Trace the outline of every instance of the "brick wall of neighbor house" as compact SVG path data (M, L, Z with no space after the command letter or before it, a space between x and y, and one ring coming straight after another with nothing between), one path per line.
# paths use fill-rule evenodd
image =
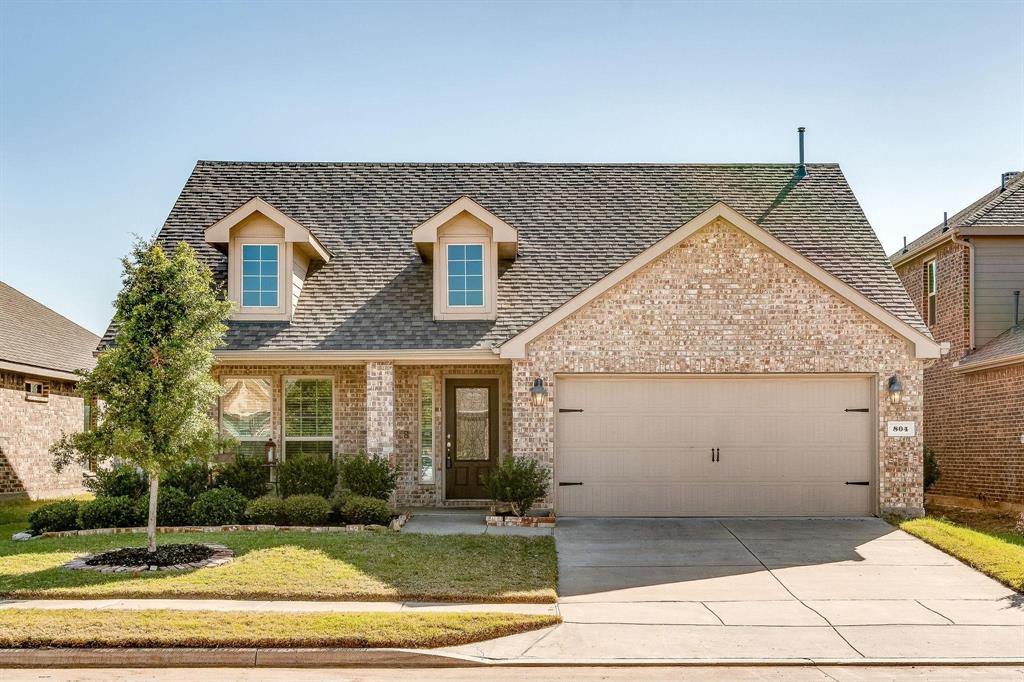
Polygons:
M555 408L558 390L557 372L792 373L876 373L878 382L879 509L908 514L922 513L922 438L890 438L885 435L886 420L922 420L922 363L914 358L911 345L723 220L715 221L527 345L527 359L513 362L514 454L534 457L551 467L554 453ZM529 387L533 376L541 376L549 386L549 403L541 407L530 406ZM899 373L905 388L904 402L895 406L886 399L885 382L892 373Z
M83 493L82 469L73 464L59 474L53 469L49 446L63 434L81 431L84 424L84 409L82 399L76 395L73 383L0 371L0 497L29 497L33 499L43 499ZM26 379L49 384L49 399L45 403L26 400L24 386Z
M974 498L995 502L1024 503L1024 445L1020 441L1024 426L1024 366L1000 368L967 374L953 371L953 365L970 352L969 286L970 260L967 248L959 244L947 243L931 252L899 265L897 271L919 311L925 319L925 263L936 260L936 321L930 330L937 341L950 343L950 354L929 363L924 372L924 442L935 451L943 475L929 492L941 495Z
M500 432L499 455L503 457L511 441L511 369L509 365L397 365L382 373L380 365L388 363L372 363L378 367L370 368L364 365L324 366L301 366L223 365L213 368L216 377L242 376L265 377L271 380L273 389L272 432L275 443L282 443L283 425L282 396L284 378L300 376L331 376L334 380L334 408L335 452L341 455L367 450L367 373L369 368L377 378L376 384L382 385L381 375L393 372L393 410L390 417L393 445L392 460L399 466L400 476L396 492L396 503L405 506L434 506L442 504L461 506L472 503L456 501L443 503L443 476L443 386L445 377L491 376L499 378L501 428ZM431 484L420 484L418 474L420 452L419 439L419 381L421 376L431 376L434 380L434 430L435 482ZM387 426L377 425L378 440L388 438ZM378 396L370 401L375 405L383 398Z

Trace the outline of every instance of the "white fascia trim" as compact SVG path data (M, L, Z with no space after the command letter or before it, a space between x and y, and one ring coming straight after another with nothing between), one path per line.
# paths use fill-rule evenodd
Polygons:
M485 349L399 350L355 350L321 351L241 351L221 350L213 352L219 365L255 364L260 365L271 365L348 364L362 364L368 362L392 361L396 364L450 364L454 363L477 364L507 364L507 361L501 359L495 350Z
M439 228L461 213L466 212L475 217L492 228L492 241L499 243L518 243L518 234L517 230L476 202L467 196L463 196L418 226L413 231L412 238L414 243L433 243L437 241L437 232Z
M264 200L259 197L254 197L212 225L205 229L204 238L207 243L226 243L230 241L230 229L255 212L261 213L285 229L285 241L306 244L320 258L326 263L330 260L331 255L311 231Z
M914 344L916 357L920 359L941 357L941 350L939 344L886 310L770 234L765 230L724 203L719 201L699 215L609 274L539 321L505 343L501 348L501 357L509 359L525 359L527 344L640 269L652 262L716 219L723 218L784 260L807 274L899 335Z
M0 369L26 374L69 381L77 382L81 380L82 376L71 372L39 367L31 365L0 360Z
M956 241L957 237L978 236L1024 236L1024 226L1004 226L994 227L963 226L952 228L934 238L933 240L911 250L906 253L899 253L890 259L894 267L921 256L951 240Z
M891 258L890 261L894 267L925 254L953 238L959 228L952 228L946 232L942 233L931 241L924 244L910 251L905 254L901 253Z

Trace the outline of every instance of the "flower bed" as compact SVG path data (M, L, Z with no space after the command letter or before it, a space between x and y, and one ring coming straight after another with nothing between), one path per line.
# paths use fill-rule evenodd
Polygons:
M160 547L151 555L146 548L126 548L111 550L97 554L78 557L64 564L64 568L76 570L87 570L105 573L182 570L219 566L230 562L235 553L224 545L215 544L173 544Z
M263 531L286 531L317 533L380 531L388 530L399 531L405 524L408 519L408 514L400 514L387 526L352 524L340 526L281 526L262 524L239 524L216 526L165 526L157 527L157 532L164 534L208 532ZM143 527L127 527L123 528L110 528L44 532L40 537L65 537L136 533L145 533L147 529Z

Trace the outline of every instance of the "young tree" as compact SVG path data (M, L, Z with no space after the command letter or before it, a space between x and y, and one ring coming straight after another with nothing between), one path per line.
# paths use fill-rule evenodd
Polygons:
M98 425L91 431L66 435L51 448L58 468L72 461L115 459L138 466L149 475L148 549L156 551L156 514L160 472L193 457L208 457L218 448L217 428L208 411L221 390L209 372L214 362L213 350L222 343L231 304L218 296L210 269L196 259L194 250L182 241L169 257L156 242L139 242L123 260L123 287L115 303L114 326L117 331L112 345L99 354L96 367L85 374L78 386L84 399L103 405Z

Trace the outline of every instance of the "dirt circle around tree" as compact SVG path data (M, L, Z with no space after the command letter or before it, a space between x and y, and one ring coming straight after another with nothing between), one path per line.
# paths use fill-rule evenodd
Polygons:
M158 546L155 553L151 553L144 547L119 548L105 551L97 554L80 556L64 564L64 568L76 570L87 570L105 573L188 570L224 565L233 559L234 552L226 546L218 544L195 544L178 543Z

